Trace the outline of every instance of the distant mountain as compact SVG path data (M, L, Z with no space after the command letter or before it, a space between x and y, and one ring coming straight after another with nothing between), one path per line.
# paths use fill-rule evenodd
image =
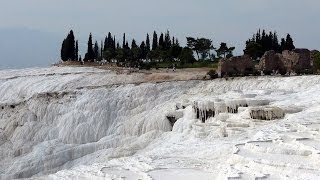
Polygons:
M61 38L57 34L22 28L0 28L0 69L13 68L20 68L33 67L37 66L39 67L48 66L53 63L58 61L59 58Z

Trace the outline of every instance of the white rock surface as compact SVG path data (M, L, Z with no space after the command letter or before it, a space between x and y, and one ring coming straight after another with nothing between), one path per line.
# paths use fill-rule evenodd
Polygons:
M223 179L233 178L252 179L266 178L273 179L319 179L320 173L320 134L320 80L320 76L236 78L232 80L219 79L212 81L168 82L156 84L148 83L139 84L144 81L141 74L117 75L111 72L92 68L48 68L0 71L0 179L22 178L45 179L147 179L195 179L200 178ZM250 107L242 107L235 113L225 113L226 106L263 106L268 105L283 109L288 113L284 118L271 121L253 121L248 114ZM204 110L211 106L219 110L218 115L210 118L204 123L197 119L191 103L201 100ZM177 102L187 106L179 112L179 118L172 129L165 115L176 111Z

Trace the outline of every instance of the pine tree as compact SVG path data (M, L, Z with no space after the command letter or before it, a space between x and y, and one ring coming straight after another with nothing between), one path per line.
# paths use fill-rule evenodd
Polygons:
M152 49L152 50L156 50L158 47L158 37L156 31L154 31L153 36Z

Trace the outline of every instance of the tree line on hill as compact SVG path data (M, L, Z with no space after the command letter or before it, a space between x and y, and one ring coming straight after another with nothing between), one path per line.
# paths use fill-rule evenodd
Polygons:
M121 45L110 32L100 44L96 40L93 44L93 38L91 33L90 33L87 44L87 51L83 59L79 54L78 42L75 38L72 29L63 41L61 49L61 57L62 61L79 61L84 63L89 62L113 62L120 66L137 67L142 67L147 64L156 67L162 63L170 64L174 63L182 68L186 64L192 64L196 62L204 62L209 64L218 59L232 57L235 47L229 47L225 42L221 42L219 48L213 47L213 40L206 38L202 38L186 37L187 42L186 46L181 46L178 40L175 36L171 36L169 31L159 34L155 31L153 32L152 39L147 33L145 40L139 43L133 38L129 46L129 43L124 32ZM254 59L259 59L267 50L275 50L276 52L280 52L284 50L291 50L295 48L290 34L287 34L286 38L282 38L280 44L276 32L271 32L267 33L264 29L261 34L260 29L253 37L246 41L246 46L244 50L244 54L248 54Z

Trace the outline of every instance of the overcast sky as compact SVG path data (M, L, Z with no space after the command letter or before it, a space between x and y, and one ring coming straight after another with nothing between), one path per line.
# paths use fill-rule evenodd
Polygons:
M246 40L261 27L270 30L276 30L280 36L290 33L294 39L297 47L304 47L312 49L320 49L320 27L319 14L320 0L212 0L108 0L0 0L0 29L13 30L14 34L20 32L25 36L32 32L41 32L42 36L47 35L49 40L40 43L42 48L46 47L54 49L54 53L44 56L42 62L37 58L28 60L28 64L22 66L47 65L59 57L60 43L70 29L73 29L82 47L84 47L89 33L93 33L95 39L99 40L110 31L120 39L122 33L126 33L129 38L135 37L138 42L145 38L146 33L151 33L155 30L160 31L170 30L171 34L176 36L184 44L186 36L191 36L212 38L216 47L222 41L234 46L238 54L242 52ZM1 58L0 67L7 67L14 66L17 61ZM4 46L8 43L0 43L0 46ZM30 42L23 42L30 47ZM25 53L22 48L21 55ZM1 55L5 53L0 51Z

